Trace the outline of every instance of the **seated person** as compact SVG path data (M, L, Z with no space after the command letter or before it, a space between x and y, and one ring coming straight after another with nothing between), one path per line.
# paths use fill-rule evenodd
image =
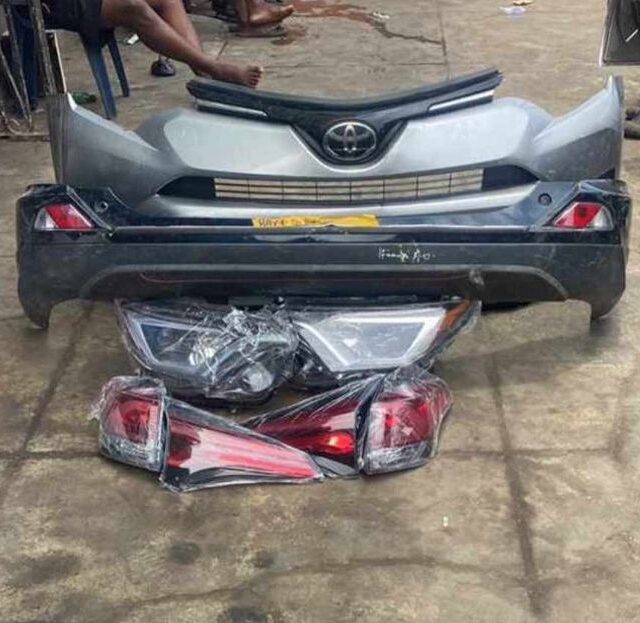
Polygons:
M77 32L87 41L98 41L101 30L123 27L135 32L148 47L162 56L186 63L199 76L208 77L218 80L237 83L253 88L257 87L264 70L257 65L239 66L219 62L204 52L198 36L181 0L43 0L43 13L48 26ZM271 6L261 0L237 0L240 14L244 14L250 25L255 27L280 21L292 13L292 7Z

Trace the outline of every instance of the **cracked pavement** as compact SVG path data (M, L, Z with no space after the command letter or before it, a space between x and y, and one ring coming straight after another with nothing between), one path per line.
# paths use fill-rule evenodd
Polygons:
M13 203L26 184L53 179L47 144L0 142L0 256L0 619L4 623L181 621L186 623L433 622L640 621L640 477L639 303L640 267L636 231L632 235L628 291L610 319L591 328L588 309L579 303L549 304L484 315L475 331L460 337L436 368L450 384L457 402L443 433L440 456L427 468L391 477L294 487L258 486L176 495L160 488L153 475L106 461L96 454L96 424L87 419L90 404L107 378L131 370L110 305L69 303L56 308L48 333L36 330L22 316L15 292ZM596 66L604 9L600 0L537 0L522 18L506 17L492 0L364 0L356 5L326 0L298 0L291 36L281 42L229 38L217 22L197 17L207 50L229 61L254 60L266 65L265 89L354 97L416 85L495 65L506 75L498 96L522 96L560 115L595 93L605 79ZM190 103L183 85L188 73L182 66L175 78L156 80L147 75L153 55L140 45L121 47L133 89L130 100L118 99L121 124L132 128L154 111ZM63 56L71 89L95 90L75 36L63 36ZM626 142L624 175L635 195L640 188L640 147ZM640 92L638 73L629 69L626 84L630 99ZM389 16L381 22L370 17L375 11Z

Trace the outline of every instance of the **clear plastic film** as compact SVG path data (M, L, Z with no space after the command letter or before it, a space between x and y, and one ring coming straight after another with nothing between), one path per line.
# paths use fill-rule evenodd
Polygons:
M418 366L410 366L386 375L368 410L366 421L360 430L358 441L358 467L365 473L370 475L414 468L424 464L436 454L441 426L453 403L451 392L444 381Z
M114 460L160 473L160 480L172 491L185 491L241 484L266 483L298 483L322 480L324 476L341 477L356 476L359 471L369 475L411 469L422 465L435 455L442 423L453 402L447 384L418 366L410 366L386 375L379 374L312 397L280 410L252 418L241 424L168 397L162 381L138 377L116 377L105 386L91 413L100 421L100 445L103 453Z
M171 391L183 397L201 397L235 403L258 403L267 400L276 388L291 375L298 343L297 335L285 312L263 309L253 312L211 305L198 301L183 299L145 303L131 302L117 302L118 315L127 348L142 369L162 379Z
M167 406L168 423L167 444L164 466L160 478L164 485L172 490L181 492L232 485L266 483L299 483L323 480L323 473L309 455L285 444L234 423L228 419L201 410L179 401L169 400Z
M358 432L361 422L367 419L370 405L374 397L379 391L383 383L384 375L375 375L366 379L358 380L339 388L320 394L279 410L251 418L242 424L247 427L309 453L328 476L353 476L358 474Z
M196 408L186 403L169 398L162 381L143 377L115 377L105 385L99 398L92 407L91 415L99 421L99 439L102 453L116 461L160 473L160 481L175 492L239 484L268 483L296 483L323 480L323 473L310 456L294 448L236 424L228 419Z
M352 476L361 471L370 475L414 468L426 463L436 452L441 425L452 404L451 394L445 382L419 366L415 365L386 374L375 375L318 395L283 409L247 420L244 425L311 454L327 476Z
M345 308L308 309L291 312L291 318L298 331L301 343L298 353L297 371L293 381L296 385L312 388L332 387L372 373L390 371L419 363L424 367L430 367L435 357L446 349L458 333L474 324L480 313L480 302L457 301L405 306L351 309Z
M91 417L99 420L99 444L102 453L111 459L127 464L157 472L162 469L164 449L164 411L167 398L166 389L161 381L143 377L122 376L113 378L103 387L98 400L91 406Z

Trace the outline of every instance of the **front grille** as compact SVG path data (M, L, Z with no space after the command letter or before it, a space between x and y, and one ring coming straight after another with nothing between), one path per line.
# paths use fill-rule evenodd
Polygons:
M476 192L482 189L483 169L451 173L364 179L355 179L342 181L328 180L263 179L249 178L231 178L215 177L214 182L216 198L221 200L274 202L285 203L378 203L407 201L468 192Z
M178 197L185 197L210 201L215 200L285 204L326 204L343 205L369 203L378 204L404 202L456 195L484 190L497 190L535 181L535 176L520 168L512 166L499 166L486 168L434 174L421 173L408 175L373 178L356 178L344 180L327 179L271 178L214 176L184 177L174 180L160 190L160 194Z

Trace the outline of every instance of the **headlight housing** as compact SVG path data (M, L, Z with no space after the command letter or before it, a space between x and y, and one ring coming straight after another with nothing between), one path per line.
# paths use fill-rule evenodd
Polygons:
M119 301L117 305L118 315L126 346L135 360L144 371L160 377L171 391L184 396L198 395L206 398L241 403L263 402L291 373L299 338L283 312L272 312L266 309L250 312L204 304L198 301L176 300L175 301L144 303Z
M480 303L467 301L448 302L408 306L364 309L345 309L333 308L297 311L291 313L292 320L299 333L301 343L298 372L295 378L295 383L309 387L318 387L335 385L372 372L386 372L421 362L427 368L435 356L447 347L457 333L474 322L480 312Z

